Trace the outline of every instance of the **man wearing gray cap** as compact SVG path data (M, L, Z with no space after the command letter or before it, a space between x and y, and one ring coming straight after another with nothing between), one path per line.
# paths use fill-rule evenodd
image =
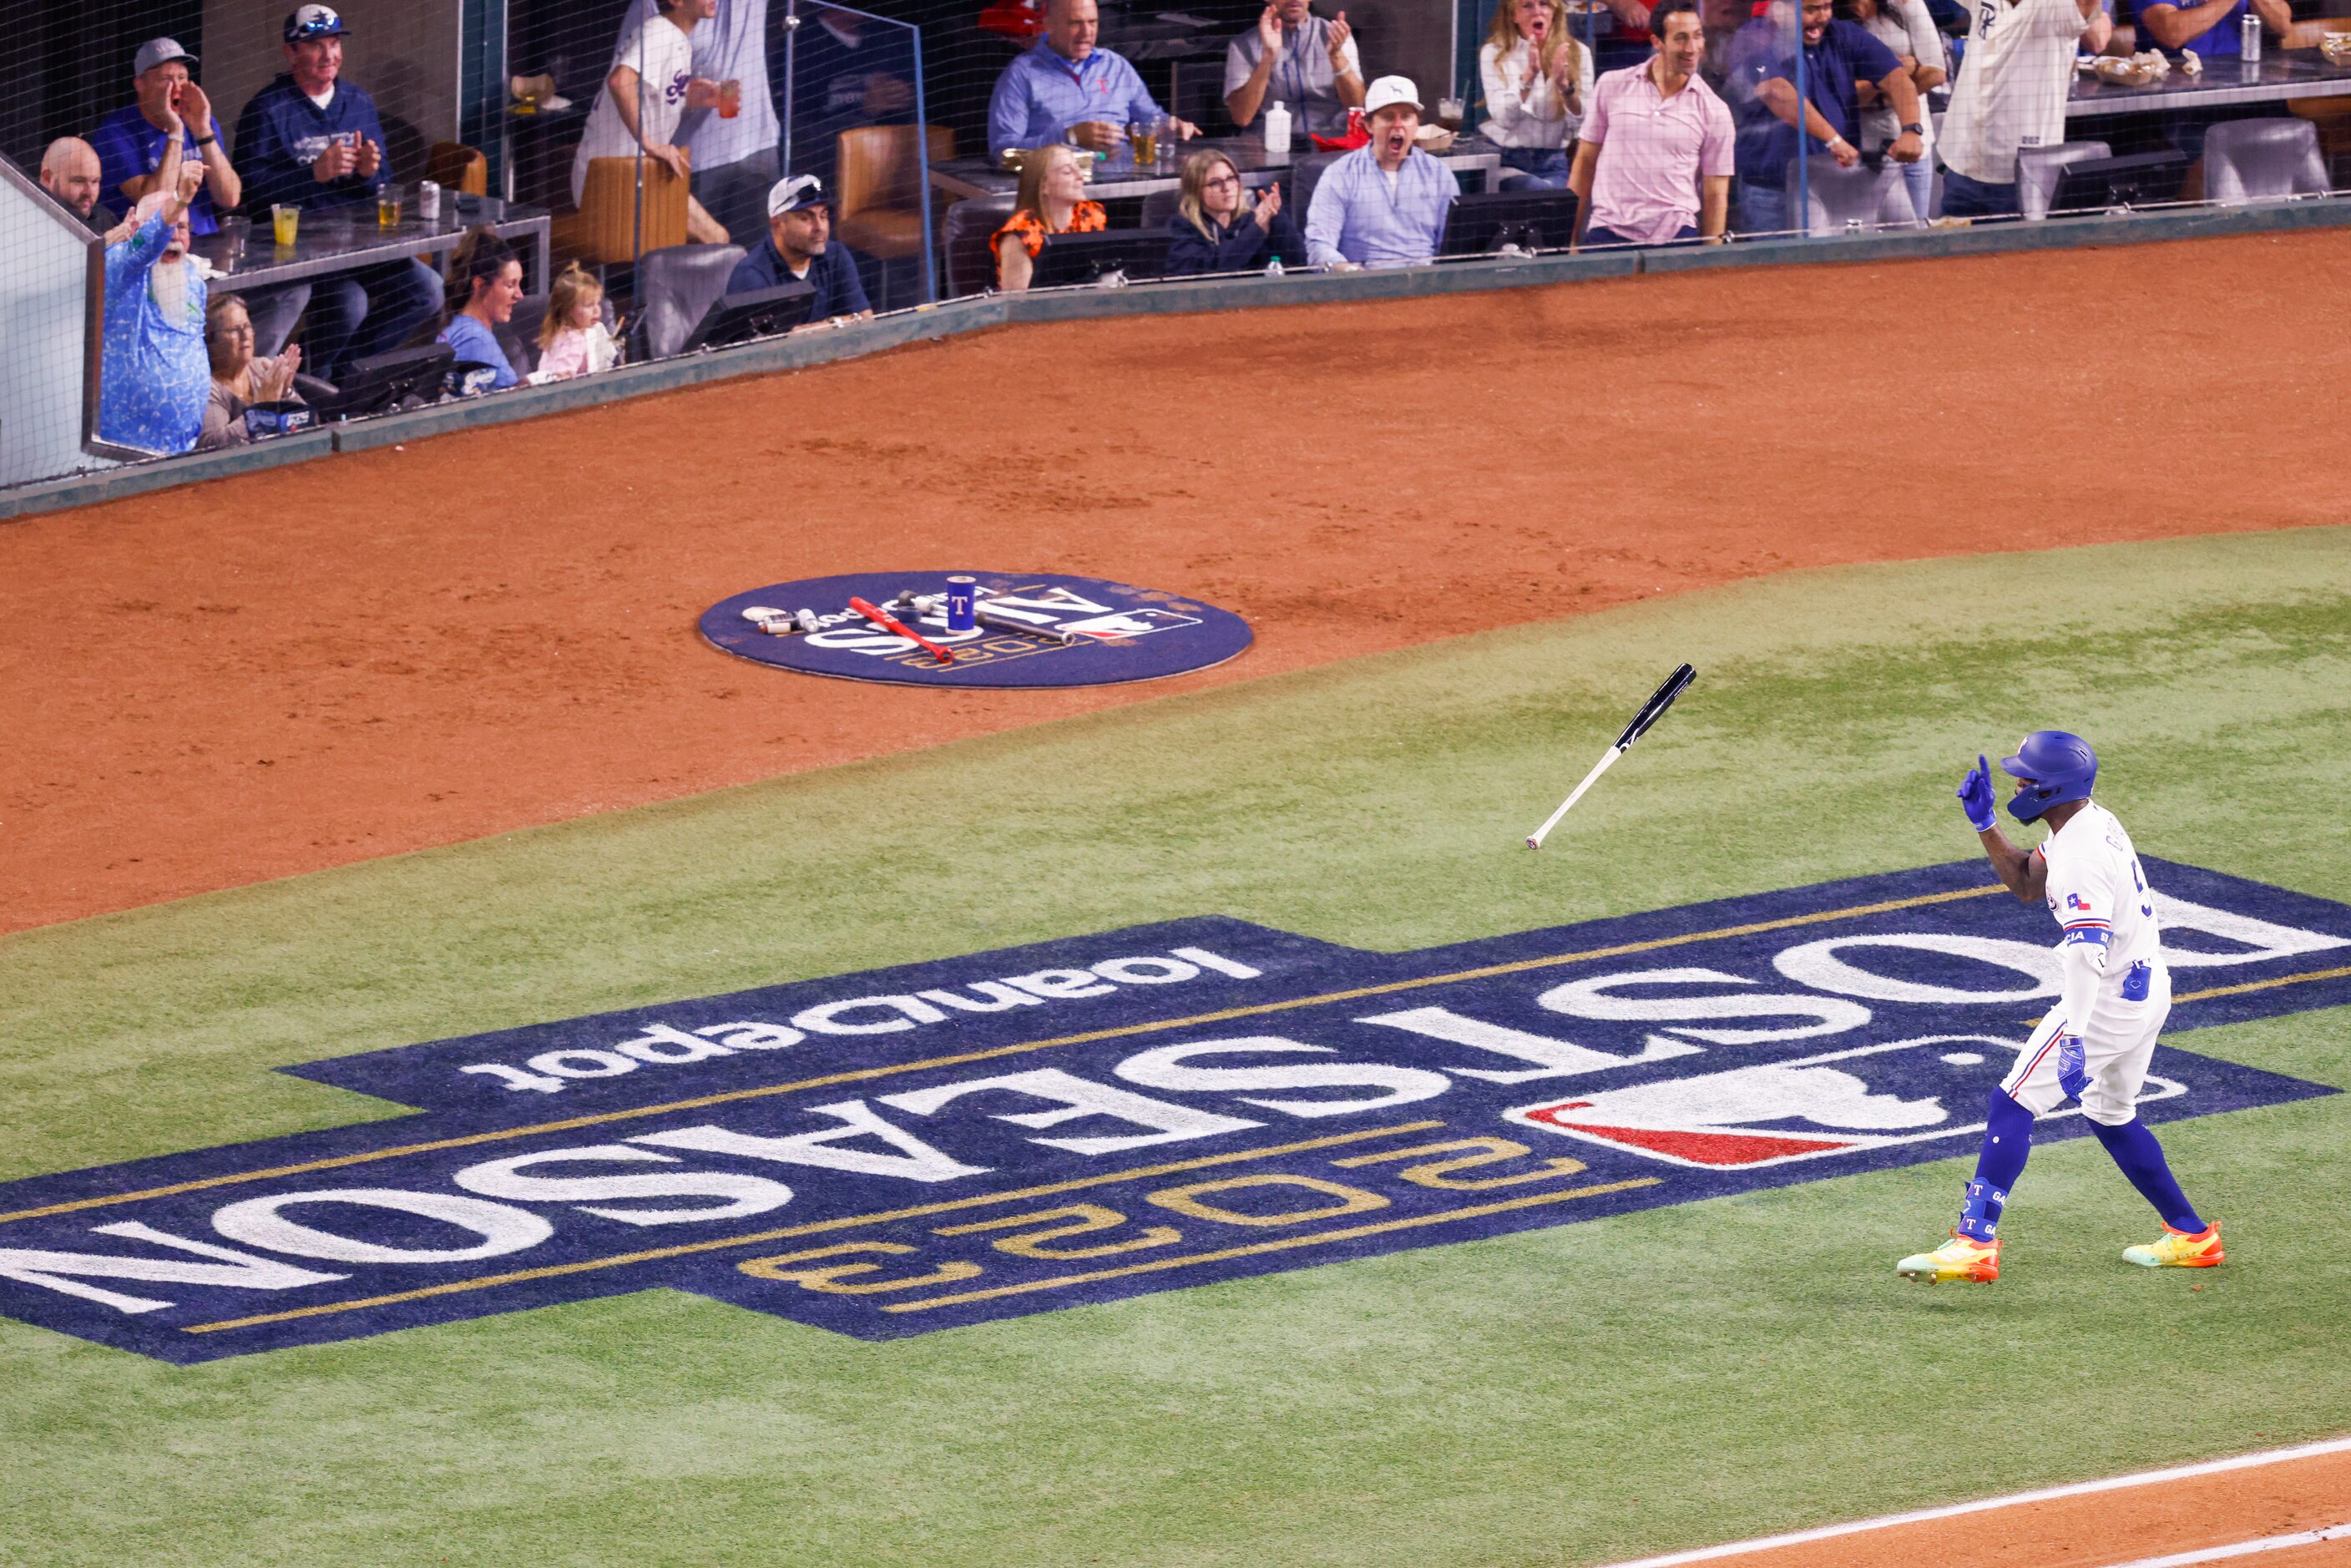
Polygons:
M205 168L204 182L187 210L188 227L197 236L217 232L219 211L235 207L243 197L242 182L231 163L206 95L190 75L197 60L172 38L152 39L139 47L134 60L134 102L106 117L90 140L101 162L102 202L120 214L157 187L156 172L164 159L166 143L178 139L183 156L200 160Z

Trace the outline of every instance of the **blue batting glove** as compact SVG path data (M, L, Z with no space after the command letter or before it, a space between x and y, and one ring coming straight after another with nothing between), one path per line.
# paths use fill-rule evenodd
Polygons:
M2064 1093L2078 1100L2090 1085L2091 1080L2086 1069L2085 1049L2080 1036L2063 1036L2058 1042L2058 1078L2061 1088Z
M1992 830L1997 824L1997 802L1986 758L1980 753L1976 767L1966 775L1956 793L1971 826L1980 832Z

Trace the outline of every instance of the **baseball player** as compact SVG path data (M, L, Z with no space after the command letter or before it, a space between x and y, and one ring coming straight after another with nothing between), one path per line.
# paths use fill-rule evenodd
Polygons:
M2182 1194L2152 1133L2137 1116L2136 1101L2172 996L2152 895L2130 839L2116 817L2090 799L2098 763L2089 744L2069 732L2040 731L2027 737L2001 767L2019 781L2008 809L2019 821L2046 821L2050 835L2028 854L2012 845L1998 827L1993 783L1983 758L1956 791L2001 881L2024 903L2043 902L2061 926L2062 995L2031 1036L2011 1071L1989 1096L1988 1123L1974 1179L1968 1183L1960 1221L1945 1246L1901 1260L1896 1270L1904 1279L1996 1281L2000 1267L1999 1218L2027 1159L2033 1119L2076 1097L2102 1145L2165 1222L2160 1240L2124 1249L2125 1260L2145 1267L2212 1267L2224 1261L2219 1223L2205 1224Z

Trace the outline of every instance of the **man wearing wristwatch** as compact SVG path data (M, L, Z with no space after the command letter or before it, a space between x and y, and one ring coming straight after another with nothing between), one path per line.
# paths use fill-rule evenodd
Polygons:
M181 157L200 160L205 168L204 182L187 210L189 227L195 236L217 233L219 211L235 207L242 198L242 183L228 157L207 97L189 74L197 61L174 40L164 37L141 44L134 57L134 102L103 120L90 140L101 161L102 203L120 215L126 213L154 188L167 141L179 141Z
M1833 16L1833 0L1803 0L1802 8L1803 97L1800 99L1795 84L1800 66L1793 51L1782 58L1756 89L1756 102L1772 117L1762 135L1741 138L1740 228L1743 234L1776 234L1802 225L1803 215L1790 213L1787 190L1790 169L1800 152L1826 151L1841 168L1852 168L1861 158L1854 141L1860 128L1859 87L1867 83L1892 107L1901 129L1886 155L1899 165L1916 162L1924 152L1920 101L1908 70L1892 51L1858 23Z

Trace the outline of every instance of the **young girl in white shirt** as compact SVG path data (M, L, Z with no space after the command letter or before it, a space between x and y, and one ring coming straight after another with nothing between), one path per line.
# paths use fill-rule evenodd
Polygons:
M1502 0L1479 58L1488 115L1482 133L1502 149L1502 190L1562 189L1567 185L1568 148L1578 130L1594 76L1591 53L1569 35L1563 0Z

